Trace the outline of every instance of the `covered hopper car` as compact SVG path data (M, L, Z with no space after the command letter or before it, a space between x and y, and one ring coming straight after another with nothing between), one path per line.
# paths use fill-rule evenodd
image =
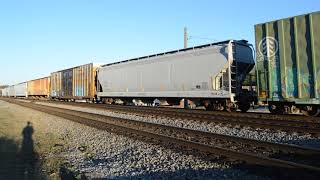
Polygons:
M4 85L2 86L0 86L0 96L7 96L7 90L8 86Z
M2 90L2 95L0 96L9 97L28 97L27 92L27 82L22 82L24 83L14 84L16 85L11 85L3 89Z
M320 114L320 22L320 11L312 13L288 18L255 25L255 31L257 62L256 68L257 72L258 92L260 101L267 102L271 113L281 114L286 113L292 113L297 111L301 111L305 114L315 116Z
M8 87L8 97L15 97L15 94L14 85L12 85Z
M17 97L28 97L27 90L27 82L22 82L24 83L21 83L14 85L12 87L11 86L9 90L10 92L10 96Z
M251 71L254 66L253 52L250 44L243 40L238 41L234 40L220 42L184 49L162 53L109 64L104 65L99 68L97 72L98 88L97 96L101 100L108 103L131 103L154 104L157 102L165 102L169 104L178 104L181 99L194 105L204 105L207 109L222 110L233 110L239 108L243 111L248 111L252 97L249 92L242 90L242 84L247 74Z
M1 96L5 97L9 97L9 86L7 87L3 89L2 88L2 92Z

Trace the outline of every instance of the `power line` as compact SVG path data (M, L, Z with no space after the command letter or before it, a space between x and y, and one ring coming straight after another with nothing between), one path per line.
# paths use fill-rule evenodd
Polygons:
M195 36L190 36L188 37L189 41L191 39L199 39L206 40L215 41L219 41L217 39L209 38L209 37Z

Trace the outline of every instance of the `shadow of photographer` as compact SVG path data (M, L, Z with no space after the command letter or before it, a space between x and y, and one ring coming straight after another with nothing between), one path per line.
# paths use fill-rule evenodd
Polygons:
M35 179L35 170L36 158L36 154L34 150L34 143L32 138L33 132L34 134L34 129L31 123L32 122L27 122L27 124L24 128L22 132L23 139L22 142L21 148L19 154L20 159L23 173L26 179Z

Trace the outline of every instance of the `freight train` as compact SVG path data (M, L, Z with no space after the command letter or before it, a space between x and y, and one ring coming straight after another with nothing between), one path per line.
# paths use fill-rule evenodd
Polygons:
M244 112L250 108L250 104L256 101L258 95L259 101L267 104L271 113L278 114L291 113L300 111L307 115L316 116L320 114L320 30L320 12L308 14L255 25L256 50L245 40L230 40L146 56L98 66L92 63L54 72L48 77L22 83L8 87L2 90L2 96L37 98L41 97L59 100L66 100L70 101L81 100L114 104L155 105L177 105L183 102L183 106L190 108L201 106L209 110L225 110L230 111L239 109ZM245 89L243 84L249 73L255 66L256 92L250 87Z
M246 40L229 40L200 46L146 56L99 66L92 63L71 68L51 73L50 77L42 78L10 86L7 96L35 98L42 97L59 100L84 100L93 102L116 103L114 104L157 105L163 104L172 105L178 105L183 98L186 107L203 106L207 109L218 110L227 110L229 111L239 109L246 112L250 107L250 101L252 101L252 96L249 92L242 89L242 83L249 72L254 68L253 48Z

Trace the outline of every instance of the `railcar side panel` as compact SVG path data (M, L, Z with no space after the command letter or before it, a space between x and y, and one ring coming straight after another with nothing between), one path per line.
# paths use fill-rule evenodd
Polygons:
M96 66L95 66L91 63L92 64L88 64L73 68L73 96L76 97L83 97L90 98L94 97L95 93L95 76Z
M52 74L51 72L50 81L50 96L54 98L61 97L62 95L61 83L62 81L61 72L53 72Z
M319 99L320 97L320 22L320 13L315 13L310 15L311 32L310 35L311 41L312 61L313 70L315 79L314 84L315 82L315 97Z
M14 85L10 85L12 86L9 86L8 95L10 97L15 97L15 92Z
M28 94L28 96L42 96L47 97L49 96L50 88L50 77L46 77L42 78L33 80L27 82Z
M228 66L228 48L226 43L224 45L201 49L196 51L183 52L178 54L170 54L158 57L149 58L145 60L141 60L107 66L103 67L99 69L98 78L103 90L103 92L99 94L102 96L131 96L170 97L177 97L184 96L189 93L190 96L194 91L195 96L213 96L213 81L222 69L226 69ZM228 89L219 89L222 97L229 97Z
M60 73L62 73L62 82L61 86L62 94L61 93L62 97L64 97L71 98L73 93L73 70L71 69L66 69L68 70L64 70Z
M261 101L283 101L294 102L300 104L320 104L319 93L320 95L320 66L320 24L320 12L313 13L255 25L255 31L257 55L257 68L259 96Z
M22 82L24 83L20 83L13 86L14 90L14 97L27 97L27 82Z
M2 96L5 97L9 96L9 87L5 87L7 88L2 89Z
M92 99L96 96L95 85L95 81L96 71L97 65L91 64L87 64L63 70L57 72L51 73L51 97L61 99Z

